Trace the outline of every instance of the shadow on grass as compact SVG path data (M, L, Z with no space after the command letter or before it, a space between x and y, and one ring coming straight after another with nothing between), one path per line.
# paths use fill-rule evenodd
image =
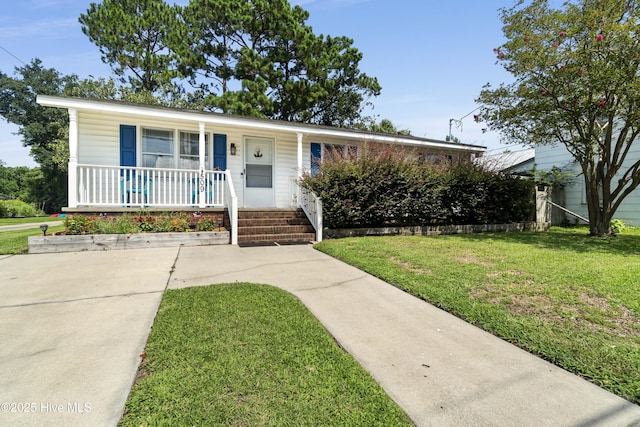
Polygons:
M606 237L593 237L588 234L589 230L585 227L564 228L553 227L549 232L497 233L484 233L457 235L457 238L472 242L485 242L498 241L516 244L530 245L540 249L564 251L570 251L578 253L596 253L600 252L613 253L630 256L640 256L640 229L632 229L616 236Z

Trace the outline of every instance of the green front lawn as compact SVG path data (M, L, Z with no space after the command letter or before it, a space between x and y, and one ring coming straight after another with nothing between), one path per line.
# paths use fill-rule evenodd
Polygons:
M341 259L500 337L587 379L635 403L640 403L640 228L628 229L622 234L612 238L590 238L585 228L564 229L554 228L548 233L499 233L422 237L374 237L327 240L316 246L320 250Z
M38 228L30 229L8 231L4 231L0 232L0 255L11 254L20 254L27 253L28 249L28 236L35 236L42 235L42 231ZM64 230L64 226L57 226L53 227L49 227L47 231L48 235L56 232L60 232Z
M343 351L315 318L295 297L284 291L270 286L241 283L166 291L148 341L138 378L127 401L125 413L119 424L126 426L166 425L171 426L376 426L393 426L412 425L405 413L390 399L372 378L350 355Z

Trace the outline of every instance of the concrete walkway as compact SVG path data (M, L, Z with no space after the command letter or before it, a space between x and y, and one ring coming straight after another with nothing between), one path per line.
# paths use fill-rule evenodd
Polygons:
M312 311L336 338L381 384L419 426L621 426L640 425L640 408L478 329L367 274L305 246L239 248L231 246L198 247L15 256L0 258L0 387L0 402L16 403L14 413L0 412L1 425L116 425L132 382L164 289L240 281L271 284L292 292ZM26 413L19 404L29 403L34 412Z

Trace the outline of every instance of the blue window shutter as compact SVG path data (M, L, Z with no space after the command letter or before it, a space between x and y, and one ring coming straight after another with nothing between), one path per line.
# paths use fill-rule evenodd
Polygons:
M134 167L137 165L136 160L136 127L128 125L120 125L120 166Z
M214 143L213 147L214 151L214 162L213 166L215 170L216 166L219 170L223 171L227 169L227 136L224 134L214 134Z
M311 160L310 158L311 164L310 162L311 168L311 175L314 175L319 172L320 165L321 159L321 143L311 143L310 146Z

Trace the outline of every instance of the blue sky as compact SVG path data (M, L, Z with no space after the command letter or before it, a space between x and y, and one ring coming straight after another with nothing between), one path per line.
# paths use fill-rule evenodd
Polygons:
M495 85L509 80L509 75L496 63L493 48L503 42L498 8L512 6L515 0L442 0L289 0L293 4L298 4L310 12L309 23L317 34L350 37L364 55L359 68L368 75L377 77L382 87L382 94L372 100L376 107L369 113L391 120L397 127L410 130L414 136L442 139L449 133L449 119L459 119L478 108L474 101L485 83L490 82ZM77 17L86 11L91 2L87 0L6 0L0 18L0 71L13 76L14 67L23 65L3 48L26 63L38 56L46 67L52 67L64 74L76 73L81 77L110 75L110 68L101 62L99 51L82 32ZM0 159L9 166L35 166L16 133L17 128L0 119ZM499 143L499 135L492 133L482 133L482 125L474 122L470 115L462 120L462 128L453 127L453 134L466 143L488 146L490 150L501 151L508 147ZM189 0L179 0L177 4L186 4Z

